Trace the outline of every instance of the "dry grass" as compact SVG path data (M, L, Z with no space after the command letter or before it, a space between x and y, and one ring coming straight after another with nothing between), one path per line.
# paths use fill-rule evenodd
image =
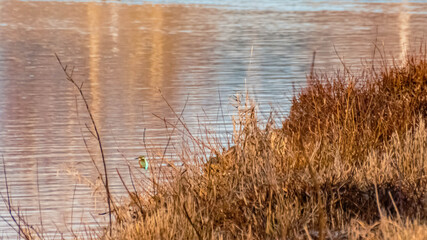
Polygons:
M234 121L234 129L231 147L222 148L214 138L198 139L192 135L178 113L176 124L169 124L173 130L178 129L188 138L188 145L182 147L178 156L184 165L151 172L151 179L141 178L145 186L149 180L153 185L154 190L126 188L129 194L128 202L119 207L112 203L114 223L100 238L105 239L427 239L427 233L427 71L426 54L413 55L402 65L389 65L384 61L379 64L379 68L370 67L356 76L346 69L331 76L313 73L308 76L308 86L294 97L289 115L278 128L271 117L266 124L259 124L254 105L248 98L241 103L238 98L239 111ZM26 239L34 239L35 234L27 234L28 226L18 233Z
M274 128L273 119L262 127L258 122L254 105L248 99L240 106L233 136L233 146L225 150L211 146L208 141L200 142L191 137L197 147L184 149L181 160L184 164L184 168L168 173L173 179L158 187L155 196L132 196L130 205L134 208L133 214L119 215L121 221L114 226L112 239L283 239L287 238L318 239L425 239L427 235L427 129L425 123L427 115L427 63L424 55L409 57L403 66L381 64L379 69L371 68L356 76L347 71L330 76L323 74L309 76L308 86L294 97L289 115L280 128ZM211 157L203 149L208 149L215 155Z

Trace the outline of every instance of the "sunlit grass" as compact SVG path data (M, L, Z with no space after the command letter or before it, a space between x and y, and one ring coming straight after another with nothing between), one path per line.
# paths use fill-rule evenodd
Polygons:
M311 73L308 77L308 85L293 98L290 113L281 124L275 123L272 117L262 124L257 115L255 104L248 98L241 100L237 98L238 111L233 123L232 143L226 147L221 146L218 140L208 134L203 140L192 135L178 113L173 129L181 124L181 132L188 141L184 141L177 155L182 165L178 167L161 157L162 162L170 166L154 171L151 159L149 165L141 165L144 171L150 171L151 176L131 176L136 183L131 187L124 185L129 195L125 203L120 206L115 198L109 195L107 183L103 182L112 210L108 212L114 219L110 228L98 230L99 235L89 231L86 238L115 239L427 239L427 130L426 126L427 108L427 64L425 50L422 54L409 56L403 64L390 64L384 60L358 73L353 73L344 66L344 71L330 75ZM44 235L24 221L17 232L26 239L35 239ZM105 169L97 169L101 177ZM71 74L66 78L73 83ZM14 209L8 204L12 216ZM143 188L150 184L150 189Z
M384 60L377 68L370 68L356 75L347 70L332 75L313 74L308 77L308 86L294 97L289 115L279 128L270 120L260 127L253 102L247 99L241 103L235 122L232 147L225 150L205 142L194 142L203 150L185 149L181 159L185 167L167 173L173 177L166 183L157 187L157 193L150 197L142 196L132 197L133 214L120 215L121 222L114 226L112 239L280 239L288 238L339 239L425 239L427 235L426 219L427 215L427 132L425 121L427 114L427 63L423 54L409 57L403 65L387 65Z

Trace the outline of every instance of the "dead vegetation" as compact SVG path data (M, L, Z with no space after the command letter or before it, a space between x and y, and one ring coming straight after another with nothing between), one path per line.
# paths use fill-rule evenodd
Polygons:
M265 125L260 126L254 106L248 99L240 104L239 113L236 119L232 147L222 151L205 143L199 147L212 150L212 157L202 151L185 154L181 161L185 163L183 168L173 174L174 178L157 189L155 197L142 198L139 218L123 222L115 227L112 238L120 239L299 239L424 239L427 235L426 221L427 217L427 132L425 121L427 114L427 62L425 54L409 57L403 66L389 65L383 60L378 68L370 68L356 76L346 69L331 76L324 74L311 74L308 78L308 86L294 97L289 115L278 129L271 118Z
M183 129L181 133L189 138L189 144L182 147L178 155L184 165L151 172L153 190L126 188L129 194L128 202L120 207L113 203L111 212L115 220L100 238L105 239L427 239L427 130L426 126L427 110L427 63L424 49L423 54L410 56L403 65L389 64L385 60L357 74L351 73L344 65L344 71L332 75L311 73L308 77L308 85L293 98L289 116L278 127L272 117L262 125L257 117L255 104L248 99L238 103L238 114L234 120L234 130L231 145L226 148L219 146L216 139L209 138L201 140L193 136L178 114L176 123L171 125L174 131L180 123ZM27 233L24 227L21 234L25 239L34 239ZM107 201L112 201L109 194Z

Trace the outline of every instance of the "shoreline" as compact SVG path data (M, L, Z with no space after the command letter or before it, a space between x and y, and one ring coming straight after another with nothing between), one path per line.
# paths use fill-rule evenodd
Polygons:
M162 159L169 168L151 172L151 177L141 175L133 180L153 184L150 191L137 186L124 186L129 195L126 203L119 203L109 192L107 171L99 171L111 210L106 212L112 220L107 227L94 230L98 239L303 239L423 239L427 237L427 133L427 64L425 51L408 57L403 66L389 65L383 60L369 70L354 74L345 70L331 75L319 74L312 70L307 80L308 84L293 98L290 113L278 128L273 116L262 126L257 116L255 104L250 98L237 99L238 113L233 119L234 129L231 146L227 148L218 145L217 139L211 138L201 140L187 133L188 146L184 140L179 158L183 165L178 167ZM15 226L22 238L29 239L43 238L43 229L36 229L24 221L19 225L25 217L17 212ZM67 79L78 89L71 76L67 74ZM84 239L94 237L89 234L78 238ZM9 201L9 210L13 207ZM100 150L103 144L99 141Z

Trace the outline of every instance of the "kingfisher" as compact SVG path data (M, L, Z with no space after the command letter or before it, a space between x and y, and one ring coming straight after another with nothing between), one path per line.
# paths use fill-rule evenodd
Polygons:
M139 161L140 168L144 168L146 171L148 168L148 161L145 156L140 155L142 156L140 156L135 159Z

